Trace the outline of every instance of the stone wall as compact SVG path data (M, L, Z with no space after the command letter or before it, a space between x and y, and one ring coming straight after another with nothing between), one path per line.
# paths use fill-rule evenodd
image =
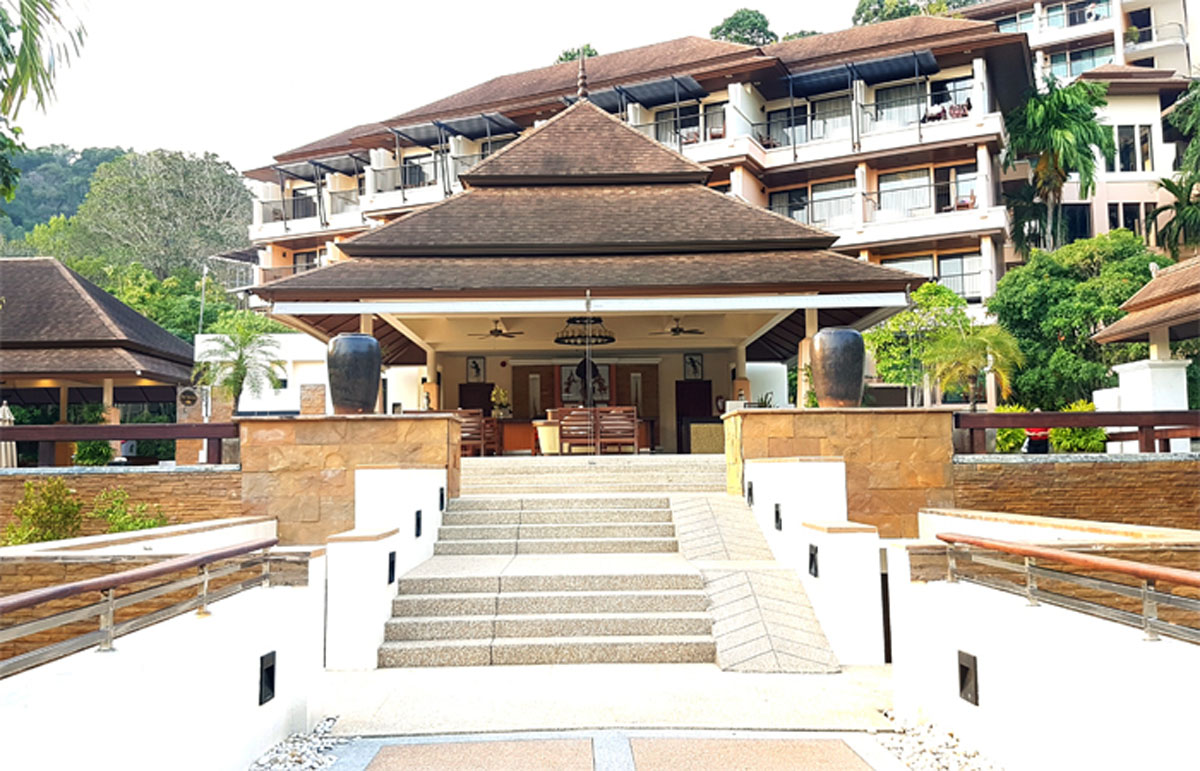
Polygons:
M128 492L130 504L146 503L160 506L170 525L242 516L242 474L235 466L170 468L158 467L137 467L122 469L109 467L93 468L68 467L51 469L49 474L34 470L0 473L0 534L12 519L13 507L23 498L25 481L41 482L52 477L62 477L84 504L84 521L81 535L95 535L108 531L105 521L86 516L96 495L104 490L119 487Z
M447 497L459 496L460 446L460 421L450 415L397 415L307 416L281 418L239 418L243 485L243 515L276 517L281 544L322 544L328 535L354 528L354 469L363 467L426 468L448 470Z
M952 471L955 504L957 508L1189 529L1200 529L1200 455L1089 455L1047 456L957 456Z
M946 506L954 500L951 478L953 410L949 409L756 409L736 411L725 416L725 441L728 466L727 489L733 495L743 495L743 459L791 457L837 457L845 460L848 514L850 520L876 526L883 537L916 537L918 528L917 512L920 508Z

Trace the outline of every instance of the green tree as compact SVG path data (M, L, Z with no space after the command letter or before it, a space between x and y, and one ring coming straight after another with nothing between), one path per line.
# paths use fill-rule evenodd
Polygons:
M753 46L761 46L779 41L778 35L770 30L768 21L765 15L756 10L743 8L736 11L710 30L710 35L713 39Z
M942 388L959 387L966 391L971 411L975 410L987 372L992 372L1002 398L1009 398L1013 372L1024 364L1024 357L1014 336L997 324L972 324L968 322L949 325L938 330L930 340L922 361Z
M1200 172L1182 174L1174 178L1162 178L1158 184L1159 188L1168 192L1174 201L1160 205L1147 215L1146 231L1154 230L1158 244L1167 248L1174 259L1178 259L1181 246L1200 246ZM1168 215L1167 221L1159 225L1160 215Z
M1027 362L1012 382L1016 401L1031 408L1055 410L1080 399L1090 399L1093 390L1115 384L1115 378L1109 373L1112 365L1145 358L1146 344L1098 344L1091 340L1091 335L1124 314L1118 307L1150 279L1149 263L1170 264L1170 258L1151 252L1139 237L1126 230L1118 230L1090 239L1082 239L1051 252L1035 249L1027 264L1010 270L998 283L996 294L988 301L988 309L1005 329L1014 335Z
M591 58L595 57L599 55L590 43L586 43L580 47L564 49L555 60L555 63L564 63L578 60L581 55Z
M859 26L897 19L920 14L922 9L918 4L909 0L860 0L853 14L852 21L855 26Z
M1004 193L1004 202L1010 213L1010 236L1015 251L1027 260L1033 249L1045 247L1048 222L1047 204L1040 198L1036 186L1025 182L1014 193Z
M57 215L73 216L86 196L92 176L99 165L125 155L127 151L117 148L89 148L78 150L62 145L53 145L18 152L10 159L21 175L20 185L11 203L4 208L4 218L0 218L0 231L8 241L19 241L38 224L47 222Z
M799 31L785 34L781 37L781 41L785 41L804 38L822 34L821 32L813 30L801 30Z
M0 4L0 194L8 201L13 200L20 172L12 157L23 149L19 141L20 129L13 125L26 98L32 95L38 107L44 109L54 92L54 77L59 66L68 64L73 56L78 54L85 35L84 27L66 13L58 0L10 0Z
M163 280L178 269L187 267L199 273L207 256L248 245L247 228L250 222L251 195L235 168L211 154L197 155L158 150L146 154L130 153L114 161L100 165L91 180L90 189L71 223L88 245L90 255L103 257L112 262L139 262Z
M1048 244L1054 246L1061 242L1064 228L1061 213L1062 188L1072 172L1079 175L1079 197L1086 200L1094 190L1097 153L1109 160L1115 155L1115 142L1111 126L1100 125L1096 111L1106 105L1107 84L1078 80L1061 87L1055 77L1047 76L1042 89L1030 89L1023 102L1004 117L1010 140L1002 158L1006 168L1012 168L1019 158L1033 158L1033 183L1039 198L1046 204L1048 217Z
M275 371L283 364L274 358L277 354L277 344L268 335L273 329L271 320L262 315L247 311L234 310L223 314L211 331L221 336L214 347L198 354L197 381L213 386L225 392L236 409L242 394L247 391L258 395L266 385L277 386L279 381Z
M921 384L924 371L923 363L930 339L938 329L970 323L966 313L966 301L951 290L934 282L927 282L912 293L913 307L890 318L865 333L864 340L876 366L876 372L884 382L905 385L909 390L909 404L913 403L911 389Z
M1187 142L1181 162L1181 169L1184 175L1200 175L1200 141L1195 141L1200 133L1200 81L1193 80L1184 95L1177 100L1171 113L1168 117L1168 121L1183 134Z

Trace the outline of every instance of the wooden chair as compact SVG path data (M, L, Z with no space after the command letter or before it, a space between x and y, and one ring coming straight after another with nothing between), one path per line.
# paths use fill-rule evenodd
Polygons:
M593 411L586 408L573 408L567 407L559 410L560 438L560 450L563 455L570 455L573 447L584 446L589 452L594 450L596 434Z
M483 455L485 446L484 421L482 410L476 409L457 410L453 413L462 420L461 435L461 452L462 456L473 455Z
M480 453L484 455L489 454L496 456L501 455L501 430L499 422L496 418L488 417L482 418L483 440Z
M633 452L637 453L637 431L638 423L636 411L636 407L630 406L595 407L597 431L596 429L597 442L602 453L606 447L616 447L619 451L626 446L631 447Z

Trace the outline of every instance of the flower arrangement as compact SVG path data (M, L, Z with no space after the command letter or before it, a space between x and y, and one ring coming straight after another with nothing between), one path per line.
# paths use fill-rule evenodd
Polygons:
M494 387L490 397L494 408L498 410L506 410L510 408L510 400L508 392L498 385Z

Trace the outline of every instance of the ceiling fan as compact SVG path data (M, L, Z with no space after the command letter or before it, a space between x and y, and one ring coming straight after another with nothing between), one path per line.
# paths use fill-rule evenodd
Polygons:
M499 320L493 322L494 328L484 333L469 333L468 336L478 338L513 338L524 333L519 331L507 331L501 328Z
M681 325L679 317L675 317L673 326L666 330L650 332L649 335L669 335L677 337L683 335L699 335L704 334L704 331L696 328L685 328Z

